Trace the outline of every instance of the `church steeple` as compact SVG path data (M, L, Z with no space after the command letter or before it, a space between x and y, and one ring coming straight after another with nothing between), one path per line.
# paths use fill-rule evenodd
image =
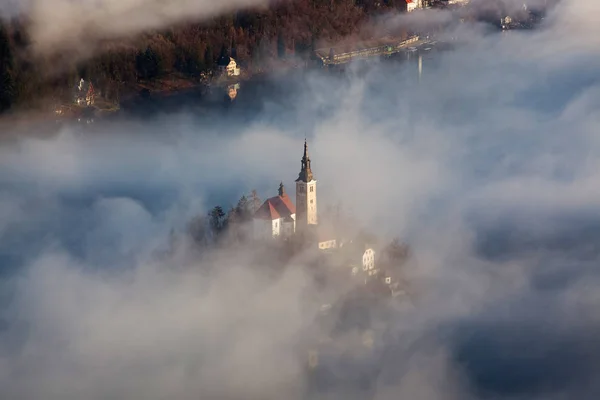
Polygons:
M306 139L305 138L304 148L304 152L303 156L301 160L301 170L297 179L296 182L309 182L313 180L313 175L311 169L311 161L308 155L308 148Z
M283 183L281 182L279 186L278 192L279 196L283 196L285 193L285 189Z
M306 229L308 225L317 225L317 207L316 184L311 168L311 161L308 152L307 140L305 138L304 149L304 153L301 162L301 170L296 181L296 229L299 233Z

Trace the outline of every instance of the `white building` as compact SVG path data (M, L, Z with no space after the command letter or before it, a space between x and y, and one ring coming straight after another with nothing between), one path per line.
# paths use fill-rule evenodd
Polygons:
M378 275L379 271L376 267L375 257L376 253L373 247L365 243L365 244L360 245L356 243L349 243L342 247L345 247L341 250L346 252L346 256L349 260L349 264L352 269L352 275L357 275L365 277Z
M407 6L407 12L411 12L417 9L418 8L422 8L422 0L406 0Z
M253 222L254 226L254 237L259 238L282 237L286 238L291 236L295 233L296 217L296 209L290 198L285 191L283 184L281 182L278 195L267 199L255 213Z
M83 79L80 79L79 83L75 88L74 98L74 102L78 105L83 106L90 106L94 104L95 100L95 93L94 88L91 82L87 82Z
M304 152L301 162L301 170L296 181L296 207L286 192L282 182L280 185L278 196L267 199L256 212L254 216L254 225L255 237L259 238L272 237L289 237L295 233L311 235L316 233L317 223L317 200L316 183L311 168L311 162L308 154L307 143L305 140ZM335 237L328 237L322 245L319 237L317 241L320 248L328 248L335 247Z
M241 70L234 59L231 57L229 57L229 60L219 60L219 69L223 75L232 76L239 76L241 72Z
M371 248L366 248L362 256L362 262L363 270L366 271L373 271L375 268L375 251Z

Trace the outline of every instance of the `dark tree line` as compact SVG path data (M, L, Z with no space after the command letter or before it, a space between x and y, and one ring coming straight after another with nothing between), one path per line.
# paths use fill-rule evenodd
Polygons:
M4 111L10 108L17 96L16 91L14 61L8 34L5 28L0 21L0 112Z
M406 5L403 0L299 0L292 2L281 2L266 10L251 10L235 12L204 23L189 23L172 27L163 31L143 34L134 40L134 46L107 46L95 57L78 64L66 55L54 55L52 60L32 58L26 22L13 21L0 26L0 112L16 105L30 104L32 100L40 97L65 95L78 78L90 78L105 97L111 98L120 91L134 91L139 80L151 80L167 75L177 74L193 79L198 78L201 73L212 69L224 50L244 65L260 65L269 60L291 56L308 57L320 40L331 41L356 33L363 21L380 12L405 9ZM62 73L47 75L47 65L62 65Z

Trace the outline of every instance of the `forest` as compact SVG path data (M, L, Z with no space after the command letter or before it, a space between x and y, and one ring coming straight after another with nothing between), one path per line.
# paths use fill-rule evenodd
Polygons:
M103 43L92 58L58 52L43 56L33 53L26 18L0 21L0 112L15 109L39 107L42 101L50 98L65 99L78 78L91 79L102 96L111 100L118 100L119 94L135 91L137 83L171 75L190 80L199 80L202 73L213 69L219 57L231 55L244 67L251 66L256 69L274 59L283 59L290 56L307 58L320 42L332 42L351 35L356 35L367 21L379 15L406 11L406 0L297 0L277 3L267 9L238 11L208 21L190 22L158 31L145 32L137 37Z

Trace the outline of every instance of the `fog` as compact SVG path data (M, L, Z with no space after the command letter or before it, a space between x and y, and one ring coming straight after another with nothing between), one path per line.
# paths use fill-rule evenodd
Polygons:
M178 0L166 2L159 0L130 0L126 1L106 0L26 0L22 1L2 0L0 4L0 17L24 16L32 23L31 34L35 49L40 52L51 52L61 50L89 51L98 40L119 38L138 34L150 29L160 29L179 22L209 18L244 7L252 7L268 5L269 0L238 0L214 1Z
M285 101L264 95L255 100L260 106L249 119L242 109L217 122L186 110L101 124L91 133L82 127L65 127L57 135L24 137L0 147L0 265L2 272L0 323L0 391L2 399L205 398L255 399L288 398L548 399L597 398L600 390L595 378L600 365L598 271L600 228L600 144L597 133L600 90L595 1L563 1L539 31L491 35L461 29L465 45L427 58L419 81L416 64L381 62L335 74L319 71L272 79L289 89ZM172 253L167 253L170 229L182 230L188 220L217 204L227 206L255 187L263 198L275 195L280 179L293 194L305 135L318 185L320 213L339 200L364 227L386 238L397 236L410 243L419 265L406 271L415 300L399 308L387 322L394 328L375 364L378 374L369 396L347 383L326 393L307 393L303 336L315 313L308 304L317 291L302 267L307 260L300 254L274 279L251 257L256 250L225 248L197 253L185 242Z

